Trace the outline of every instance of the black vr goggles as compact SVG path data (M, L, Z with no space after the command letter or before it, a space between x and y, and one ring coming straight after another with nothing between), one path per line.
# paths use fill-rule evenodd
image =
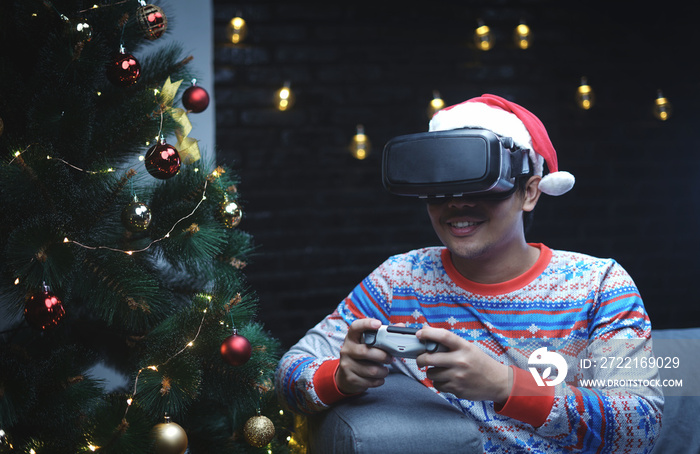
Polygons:
M389 141L383 150L382 177L385 188L393 194L405 196L415 196L423 198L456 197L467 195L506 197L515 192L515 177L529 173L528 149L523 149L515 146L511 138L499 136L489 130L465 128L452 130L412 134L397 137Z

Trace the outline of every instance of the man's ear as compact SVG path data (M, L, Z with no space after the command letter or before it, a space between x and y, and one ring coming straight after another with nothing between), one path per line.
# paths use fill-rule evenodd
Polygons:
M522 210L528 212L533 211L538 201L542 191L538 187L542 177L538 176L533 176L528 179L526 184L523 199Z

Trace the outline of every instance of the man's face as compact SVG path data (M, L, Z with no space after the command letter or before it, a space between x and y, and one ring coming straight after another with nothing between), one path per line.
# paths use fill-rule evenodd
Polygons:
M501 257L507 259L514 248L522 248L525 244L522 214L524 210L533 210L539 194L535 183L533 193L528 189L516 192L508 198L501 200L473 197L446 198L443 203L428 203L427 208L434 230L444 245L452 252L453 261L489 259Z

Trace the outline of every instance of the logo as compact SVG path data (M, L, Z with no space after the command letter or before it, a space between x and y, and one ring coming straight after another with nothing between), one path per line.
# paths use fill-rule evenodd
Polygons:
M547 381L545 383L544 379L547 379L551 373L551 367L547 367L543 372L541 376L535 367L529 367L529 369L538 386L555 386L563 382L568 372L568 367L566 361L563 356L555 352L549 352L545 346L534 351L530 356L528 361L528 365L554 365L557 370L557 374L556 379Z

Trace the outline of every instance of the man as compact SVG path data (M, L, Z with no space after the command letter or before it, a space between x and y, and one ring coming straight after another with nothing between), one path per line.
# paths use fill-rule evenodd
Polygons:
M384 164L386 186L394 194L426 196L429 219L444 248L430 247L391 257L363 280L333 312L310 331L281 359L277 374L277 391L290 408L307 413L319 412L344 399L381 385L391 369L415 378L478 422L485 452L650 452L660 429L663 396L653 380L658 377L656 368L592 368L603 357L627 358L637 364L651 355L650 322L633 280L616 261L552 249L525 241L524 218L533 211L542 193L559 196L573 187L573 175L559 170L556 153L541 121L525 108L497 96L485 95L439 111L431 120L429 133L401 137L386 146ZM415 359L393 357L383 350L363 344L362 333L382 325L398 324L419 328L416 338L441 344L447 351L421 354ZM456 186L449 171L463 172L460 155L474 167L496 159L477 159L492 151L501 153L491 181L467 181ZM557 366L557 380L535 367L550 362ZM441 159L453 160L443 167L433 163ZM487 152L480 148L483 141L488 142Z

